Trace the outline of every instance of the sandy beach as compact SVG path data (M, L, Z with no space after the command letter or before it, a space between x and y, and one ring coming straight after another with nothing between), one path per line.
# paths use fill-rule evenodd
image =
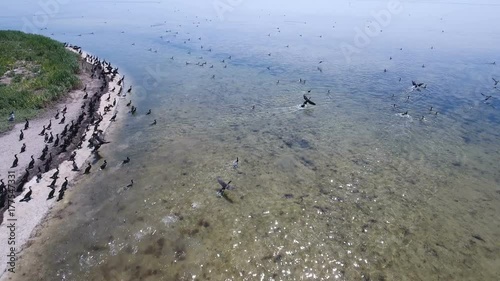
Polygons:
M103 118L96 128L92 123L84 132L84 139L81 148L75 148L76 154L75 161L79 169L78 171L73 171L73 165L68 156L71 152L58 155L53 147L53 143L44 143L44 136L39 133L51 123L51 129L44 131L56 139L56 135L60 135L67 125L71 126L72 121L76 122L82 111L82 106L89 101L91 96L99 91L103 81L91 76L92 65L86 52L80 51L83 72L79 76L82 83L82 88L71 92L56 106L47 110L35 120L29 120L29 127L26 131L24 122L17 124L14 129L0 136L1 151L0 176L9 189L17 189L17 183L12 186L8 185L8 175L14 175L17 182L25 174L32 157L36 160L33 168L29 170L29 178L24 187L23 192L10 202L10 208L4 212L4 216L0 229L0 241L4 241L1 246L0 261L0 280L7 280L17 266L18 259L25 247L29 246L29 242L37 225L43 220L55 205L68 203L67 198L58 201L58 192L55 193L53 198L47 199L51 189L49 185L54 181L51 177L56 171L56 164L59 171L58 178L55 184L55 190L59 191L66 177L69 183L66 192L70 192L77 181L83 174L93 152L88 146L89 142L95 129L105 132L112 122L111 118L117 111L121 86L117 85L121 77L118 73L110 82L112 74L107 74L107 85L96 106L97 112ZM42 174L42 178L37 182L37 168L41 167L43 171L43 160L39 159L46 144L54 160L53 168ZM32 192L31 199L26 202L19 202L31 188ZM16 154L18 158L17 166L12 167ZM62 123L62 111L66 108L65 119ZM78 53L79 49L68 47L72 51ZM26 145L25 151L20 153L22 145ZM58 119L54 119L57 112L61 112ZM20 141L21 129L25 137ZM80 140L80 136L76 135L75 139ZM93 171L99 167L92 167ZM88 98L83 97L88 93ZM115 100L115 106L111 106ZM108 112L104 109L108 106Z

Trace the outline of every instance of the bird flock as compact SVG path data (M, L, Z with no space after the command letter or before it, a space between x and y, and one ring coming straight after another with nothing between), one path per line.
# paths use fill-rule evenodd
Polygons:
M67 105L57 111L53 118L49 120L48 124L42 126L39 136L40 142L44 142L44 147L39 153L31 155L28 163L21 163L16 152L11 168L25 166L23 175L14 183L16 193L21 194L32 177L36 176L36 182L39 183L54 166L57 170L50 176L51 182L48 186L49 188L47 200L54 198L60 177L59 164L66 160L72 161L72 172L81 172L76 160L78 150L85 146L91 149L92 153L98 154L102 145L109 143L104 138L102 125L107 113L115 109L114 115L108 121L116 121L118 111L116 110L117 102L115 97L111 103L110 96L114 95L118 97L122 95L124 77L119 77L118 68L114 68L110 63L88 54L83 55L82 48L65 43L65 47L80 54L86 63L85 67L91 74L91 79L97 80L98 88L95 92L91 93L86 84L83 90L84 94L79 116L73 120L66 120L68 109ZM20 131L18 140L21 145L19 154L27 152L27 145L24 141L26 130L37 130L31 126L30 121L26 118L24 126ZM7 202L8 189L4 179L0 179L0 208L4 208ZM64 181L60 185L58 192L57 201L62 200L69 185L68 177L64 177ZM29 202L32 198L32 186L29 187L20 202ZM55 122L65 125L60 133L53 132L53 126ZM91 172L92 165L88 162L82 174L87 174ZM107 162L105 159L100 166L101 171L106 168ZM109 88L110 82L115 81L118 87ZM107 103L104 107L103 114L99 109L102 103ZM109 92L108 96L105 100L100 97ZM127 157L123 164L129 163L131 158ZM131 92L132 86L127 92Z
M111 96L114 92L118 96L122 96L124 77L120 78L117 84L118 88L111 89L106 99L101 101L108 103L104 108L104 114L97 113L97 106L102 95L106 93L108 82L116 78L118 74L118 68L112 67L110 63L93 56L87 54L84 59L92 65L91 77L100 80L102 84L99 90L93 94L85 91L84 99L89 99L86 103L82 105L82 111L77 120L66 121L66 107L55 114L54 119L59 124L66 124L62 133L54 135L51 130L52 124L52 119L44 126L39 134L46 144L36 161L33 154L27 167L17 186L17 192L22 192L24 184L30 179L30 171L37 169L37 179L41 178L43 173L49 171L52 166L57 165L53 158L64 159L64 154L76 147L80 148L84 145L85 137L81 132L90 130L90 126L93 126L93 133L88 141L88 145L94 153L98 153L99 148L104 144L109 143L104 140L103 131L98 128L105 115L116 107L116 97L111 102ZM213 52L212 48L202 44L202 37L179 38L185 35L189 35L189 31L185 34L169 29L160 38L167 43L175 42L181 44L194 44L186 53L191 56L196 50L211 53ZM427 90L427 83L412 81L412 84L403 103L409 103L412 98L411 94ZM215 66L202 56L196 56L196 62L185 61L185 66L207 67L212 70ZM399 116L410 116L409 110L402 109L406 106L393 103L392 108L399 111ZM227 69L233 59L233 55L228 55L219 61L223 69ZM317 105L304 93L303 100L299 107L303 108L309 105ZM129 113L134 116L137 112L137 108L130 99L125 105L130 109ZM218 178L218 182L222 187L218 192L222 194L232 186ZM69 157L73 167L72 171L81 171L75 161L76 150ZM30 129L29 120L26 120L24 130L20 130L19 141L22 142L24 138L24 131ZM6 191L3 183L0 195L0 208L4 205ZM319 60L315 68L319 73L323 73L324 60ZM437 116L439 112L434 106L429 106L427 113ZM92 167L91 163L87 163L82 174L91 174ZM481 93L483 102L490 102L494 96ZM61 200L68 184L66 179L59 192ZM82 54L80 47L67 44L65 45ZM15 154L12 167L19 166L19 158ZM109 120L113 122L117 120L117 109ZM297 79L299 84L305 85L308 80L301 78ZM27 192L23 201L29 201L32 192ZM23 143L19 153L25 153L27 144ZM101 170L105 169L108 161L104 160L100 166ZM49 187L53 188L58 178L56 173L52 183ZM499 81L492 76L495 90ZM201 25L201 21L195 21L191 23L197 27ZM130 86L123 97L132 92L132 86ZM158 122L154 118L149 126L155 126ZM149 52L158 53L157 49L147 48ZM265 66L268 71L272 71L273 65ZM264 56L271 57L274 53L268 52ZM131 159L127 157L122 164L128 163ZM211 79L216 79L216 74L210 74ZM421 115L420 120L425 122L425 115ZM145 115L152 115L150 108ZM169 60L176 60L175 56L170 56ZM281 29L277 27L275 32L280 33ZM266 37L271 37L273 33L268 33ZM52 198L53 194L52 190L48 197ZM279 78L275 85L281 84ZM150 27L162 26L161 23ZM290 44L286 44L285 48L290 48ZM49 144L54 148L49 151ZM306 92L311 95L312 89ZM236 159L235 167L239 166ZM250 108L255 110L255 104ZM388 60L393 60L392 55ZM318 38L324 38L320 34ZM422 68L427 67L423 63ZM385 68L384 73L389 72ZM432 51L434 46L429 47ZM136 46L135 42L130 44ZM94 35L92 31L89 35ZM393 93L392 98L396 98Z

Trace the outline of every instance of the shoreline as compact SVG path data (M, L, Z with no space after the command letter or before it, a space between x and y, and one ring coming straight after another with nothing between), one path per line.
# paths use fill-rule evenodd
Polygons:
M88 146L91 139L99 147L107 142L96 141L95 132L101 139L112 123L112 116L118 112L118 107L123 84L118 85L119 81L124 78L108 63L104 64L93 56L83 51L79 47L66 46L67 49L80 55L79 61L82 72L79 76L88 91L76 90L70 92L53 110L49 110L41 116L29 121L29 129L23 132L24 136L23 140L19 140L20 130L24 128L24 122L17 124L10 132L6 132L0 136L0 143L9 148L0 154L4 160L0 167L4 181L7 186L8 194L17 189L21 173L25 179L24 189L21 193L12 192L17 195L13 200L11 208L2 210L4 218L0 225L0 240L4 242L0 256L0 280L8 280L11 272L16 270L23 249L29 247L32 236L36 229L44 220L56 204L66 204L70 201L66 197L59 198L59 192L54 192L54 198L47 199L53 182L50 177L59 170L53 191L71 192L72 187L82 174L88 163L90 164L94 150ZM55 151L58 147L53 148L53 142L45 143L44 136L39 136L41 130L51 124L51 130L44 130L48 133L52 133L54 138L63 131L64 126L71 126L76 121L75 132L71 134L69 149L60 157ZM50 149L44 158L53 157L56 164L47 169L39 158L43 148L46 144ZM97 78L93 78L95 65L104 65L101 72L105 71L104 78L99 80L100 72L96 70ZM31 155L35 156L35 164L26 178L25 169L31 160ZM62 116L58 119L53 119L57 112L61 112L66 107L65 122L61 124ZM31 198L28 202L19 202L29 191L30 186L32 191ZM8 183L8 174L16 175L16 184L12 185ZM76 152L74 159L79 169L75 171L69 155ZM11 164L15 153L18 157L18 166L13 168ZM25 152L19 153L22 143L27 143ZM63 189L62 185L65 178L69 181L68 187ZM37 170L42 169L41 179L37 179ZM7 198L4 206L10 205ZM81 141L75 146L75 140ZM81 112L89 112L87 116ZM62 136L59 144L63 143ZM116 104L112 105L115 100Z

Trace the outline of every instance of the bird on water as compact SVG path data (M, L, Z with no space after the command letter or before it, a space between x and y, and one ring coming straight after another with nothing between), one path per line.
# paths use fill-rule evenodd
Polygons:
M103 163L100 167L100 169L103 170L106 168L107 162L105 159Z

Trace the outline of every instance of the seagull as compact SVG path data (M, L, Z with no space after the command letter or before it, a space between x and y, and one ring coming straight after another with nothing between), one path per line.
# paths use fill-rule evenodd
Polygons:
M305 107L308 103L312 105L317 105L313 102L304 94L303 97L305 101L304 102L301 106L301 107Z

